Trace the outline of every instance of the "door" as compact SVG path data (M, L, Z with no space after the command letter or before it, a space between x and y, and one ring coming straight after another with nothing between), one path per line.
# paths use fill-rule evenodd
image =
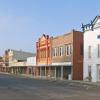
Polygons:
M100 80L100 66L98 66L97 72L97 76L99 82Z
M61 78L61 67L59 66L60 67L56 67L56 78L59 79Z

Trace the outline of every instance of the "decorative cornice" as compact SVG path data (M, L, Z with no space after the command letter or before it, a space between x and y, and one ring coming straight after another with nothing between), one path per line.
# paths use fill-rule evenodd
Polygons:
M100 16L96 16L93 20L92 19L90 23L85 25L83 24L82 23L82 28L83 32L89 31L89 30L93 31L94 29L95 22L99 19L100 19Z

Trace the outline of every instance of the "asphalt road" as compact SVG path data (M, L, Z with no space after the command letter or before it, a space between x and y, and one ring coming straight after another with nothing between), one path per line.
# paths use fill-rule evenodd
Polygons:
M21 76L21 78L17 76L6 75L0 74L0 100L100 100L100 89L99 87L85 86L75 85L71 83L72 84L70 84L66 82L57 81L53 81L47 80L49 81L43 80L38 80L26 78L22 78Z

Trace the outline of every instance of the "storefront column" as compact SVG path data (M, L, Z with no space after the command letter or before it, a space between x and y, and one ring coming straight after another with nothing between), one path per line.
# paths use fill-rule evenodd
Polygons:
M18 68L19 71L19 75L20 73L20 66L19 69Z
M34 78L35 72L34 71L34 67L31 67L31 74Z
M50 79L51 75L51 66L49 66L49 75L48 75Z
M36 77L37 73L36 67L34 65L33 70L34 79Z
M27 75L29 75L29 66L27 66Z
M36 68L35 76L38 77L40 76L40 69L41 68L37 67Z
M56 66L55 68L55 80L56 78Z
M17 72L17 68L15 66L15 75Z
M14 71L12 66L11 69L11 73L14 74Z
M18 73L18 66L17 68L17 75Z
M40 66L40 79L42 77L41 74L42 74L42 70Z
M46 71L46 65L45 67L45 77L47 77L47 71L46 73L47 69Z
M14 67L12 67L13 73L14 74L15 74Z
M61 66L61 80L63 80L63 66Z

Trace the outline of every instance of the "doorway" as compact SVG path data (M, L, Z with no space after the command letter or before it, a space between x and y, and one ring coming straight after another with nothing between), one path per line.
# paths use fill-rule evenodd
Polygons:
M100 65L98 65L97 70L97 80L100 81Z

